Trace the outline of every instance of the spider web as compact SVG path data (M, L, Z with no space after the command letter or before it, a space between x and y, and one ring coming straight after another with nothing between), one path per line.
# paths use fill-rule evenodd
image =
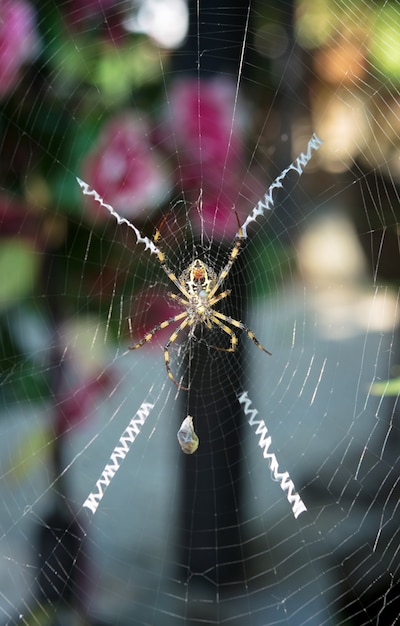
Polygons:
M313 1L279 3L138 2L5 0L0 6L1 210L1 472L0 624L53 625L304 624L394 624L399 622L399 463L398 456L399 332L399 153L400 3ZM183 311L181 304L167 295L179 291L158 262L160 250L177 278L198 258L218 275L225 267L239 231L245 240L218 293L231 290L214 308L231 320L242 320L272 356L259 350L247 333L230 323L231 334L214 324L179 333L169 347L170 370L189 390L176 387L167 375L163 347L180 323L159 329L138 351L128 349L158 325ZM200 445L193 454L183 454L177 439L179 429L193 441L186 417L190 416ZM227 353L234 332L238 349Z

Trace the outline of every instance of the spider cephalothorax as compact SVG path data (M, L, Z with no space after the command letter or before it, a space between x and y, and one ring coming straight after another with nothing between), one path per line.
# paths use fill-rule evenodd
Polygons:
M199 259L195 259L181 275L179 279L179 283L183 289L187 291L188 295L188 304L186 304L189 318L195 321L204 322L210 329L213 312L209 302L209 295L216 282L216 276L215 272ZM174 294L168 294L174 299Z
M172 334L164 347L164 355L168 377L181 389L189 389L176 381L170 368L169 347L175 341L182 330L187 327L191 328L192 336L197 325L204 324L211 330L213 324L218 327L230 337L230 348L211 347L229 352L235 351L238 341L237 336L229 325L244 330L252 341L263 351L270 354L259 342L252 331L242 322L219 312L214 309L215 304L230 295L231 291L226 290L216 294L228 274L238 254L244 238L240 227L238 234L231 250L226 264L218 275L205 263L196 257L178 277L169 269L163 252L159 249L157 254L160 264L170 280L174 283L182 295L170 292L168 295L183 306L184 311L157 325L151 330L137 343L129 348L133 350L139 348L145 343L151 340L155 333L175 322L182 320L179 326ZM157 244L161 236L159 228L157 229L154 238L154 243Z

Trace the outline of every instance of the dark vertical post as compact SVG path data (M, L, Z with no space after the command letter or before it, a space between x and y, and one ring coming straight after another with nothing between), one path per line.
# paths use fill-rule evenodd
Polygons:
M242 387L243 371L242 352L240 348L234 353L218 352L203 343L195 343L190 359L190 393L188 403L188 414L194 417L196 431L200 440L200 446L196 454L184 458L182 502L182 515L183 527L180 533L183 565L187 568L187 576L195 574L194 582L199 581L198 576L204 574L203 585L207 579L214 586L244 582L242 539L240 532L241 464L241 449L243 418L238 405L237 394ZM228 312L237 319L243 319L243 309L240 305L244 300L243 291ZM226 282L226 287L237 289L237 278L241 271L239 266L233 270Z
M294 0L284 0L270 4L274 11L274 17L283 31L286 43L280 55L270 60L270 69L271 81L275 89L275 110L279 112L280 135L283 140L278 142L273 166L270 172L270 179L273 180L293 159L292 127L302 114L306 120L309 116L309 108L306 78L306 71L307 63L304 52L297 42L294 30ZM300 222L299 208L301 204L297 187L290 189L290 173L283 190L275 193L275 206L279 207L279 211L273 211L268 217L266 228L271 232L278 233L282 240L289 238L291 229ZM297 184L298 179L295 174L294 179Z
M184 412L193 416L197 433L200 439L200 446L196 454L183 458L181 516L182 529L178 529L181 554L178 560L183 566L182 579L189 582L189 595L193 584L196 596L209 583L211 593L220 592L224 585L244 583L243 559L239 517L240 505L242 418L236 394L242 388L243 364L240 348L234 353L217 351L202 343L192 342L193 350L187 358L187 365L190 369L190 391L184 399L185 405ZM214 0L203 0L197 5L196 1L190 2L190 26L187 41L176 57L175 69L187 71L203 79L221 73L237 80L248 18L248 8L244 2L234 6L231 2L224 0L216 5ZM245 281L241 277L241 261L240 256L223 286L233 291L226 304L230 315L240 320L244 318L244 305L246 298L243 288ZM216 258L215 270L222 267L230 250L214 244L208 256ZM220 311L225 311L221 301ZM198 6L202 14L196 14Z

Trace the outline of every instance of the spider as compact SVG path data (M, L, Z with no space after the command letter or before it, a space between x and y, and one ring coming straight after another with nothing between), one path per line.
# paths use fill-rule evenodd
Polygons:
M178 278L172 270L168 267L164 253L158 248L157 256L161 266L170 280L177 288L182 296L171 292L167 295L183 306L184 311L156 325L137 343L128 349L133 350L137 349L149 342L158 331L167 327L172 323L180 321L181 323L171 335L164 346L164 356L168 376L179 389L188 390L189 388L185 387L175 380L170 365L169 348L176 340L182 331L188 326L193 332L197 325L204 324L209 330L214 325L218 327L230 337L230 348L210 347L227 352L234 352L238 344L237 336L230 326L243 330L259 349L270 355L272 354L262 346L251 329L242 322L215 310L214 306L223 299L230 295L231 290L227 290L217 293L230 271L245 239L242 229L239 223L239 230L225 265L218 275L208 265L198 258L191 262ZM161 224L156 230L153 240L156 246L161 236Z

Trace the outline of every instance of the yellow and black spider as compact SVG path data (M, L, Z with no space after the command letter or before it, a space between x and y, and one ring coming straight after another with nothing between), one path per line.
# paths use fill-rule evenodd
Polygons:
M230 338L230 348L210 347L229 352L235 352L238 342L237 336L227 324L245 331L250 339L262 350L268 354L272 354L263 347L254 334L244 323L214 310L214 305L231 294L231 290L226 290L218 294L217 292L229 273L245 238L239 225L239 230L225 266L218 275L206 264L198 258L191 262L178 278L168 267L164 254L158 247L157 252L158 259L163 269L169 278L179 290L182 296L170 292L168 295L184 307L184 311L158 324L151 330L137 343L128 349L132 350L137 349L151 340L155 333L175 322L182 320L180 324L170 337L164 346L164 356L168 376L179 389L189 390L175 380L170 367L169 350L170 345L175 342L179 334L187 327L194 329L199 324L205 324L207 328L211 329L213 324L222 329ZM156 246L161 236L160 227L156 230L153 240Z

